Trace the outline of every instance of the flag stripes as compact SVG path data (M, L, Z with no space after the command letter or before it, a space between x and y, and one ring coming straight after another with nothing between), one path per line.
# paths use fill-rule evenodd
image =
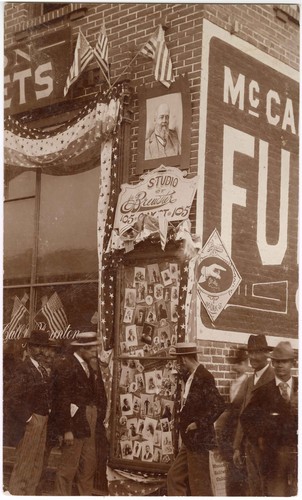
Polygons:
M108 40L105 29L104 25L103 25L100 32L96 45L93 51L95 57L97 61L107 80L109 79L109 75L108 54Z
M12 312L11 320L9 324L9 332L11 332L15 330L15 329L18 325L23 317L25 313L28 313L28 310L17 296L15 296L13 309Z
M169 87L174 80L172 65L172 60L171 62L170 54L165 42L164 36L164 32L163 27L159 26L158 40L156 49L155 60L154 75L156 80L159 81L167 87Z
M148 58L153 59L155 58L157 42L157 38L159 29L158 27L157 30L155 32L142 48L141 47L140 53Z
M92 48L85 37L80 30L77 40L74 55L74 59L68 76L66 82L64 89L64 96L66 96L71 85L77 80L81 73L86 67L93 58L94 53Z
M51 332L54 332L64 330L68 325L68 320L64 310L63 305L57 292L54 293L43 307L41 311L46 318L48 322Z

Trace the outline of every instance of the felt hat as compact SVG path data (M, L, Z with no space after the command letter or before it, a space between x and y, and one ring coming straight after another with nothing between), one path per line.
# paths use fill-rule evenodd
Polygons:
M175 355L179 355L184 356L190 354L195 354L199 352L200 352L197 347L197 344L192 342L182 342L180 343L176 343L175 348Z
M258 334L260 335L250 335L249 339L248 340L247 350L248 352L259 351L270 351L271 349L272 348L267 345L267 343L265 335L264 335Z
M91 332L86 331L88 332L82 332L77 334L76 338L69 344L72 346L78 346L82 347L100 345L101 342L99 338L97 338L96 332L90 331Z
M281 341L273 350L272 354L270 355L271 359L276 360L291 360L296 358L295 354L293 349L289 341Z
M42 330L32 330L28 339L27 342L28 345L37 346L41 346L48 347L50 343L49 336L49 332Z

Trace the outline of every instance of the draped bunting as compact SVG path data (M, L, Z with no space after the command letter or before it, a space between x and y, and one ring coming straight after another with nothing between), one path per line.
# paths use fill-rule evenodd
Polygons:
M110 136L118 120L120 104L119 99L115 96L108 97L104 92L99 94L88 104L82 109L76 117L70 120L62 126L52 131L45 131L28 127L13 117L9 116L5 120L4 143L4 159L6 167L10 171L9 178L24 169L40 168L43 173L54 175L65 175L75 173L93 168L100 159L100 142Z

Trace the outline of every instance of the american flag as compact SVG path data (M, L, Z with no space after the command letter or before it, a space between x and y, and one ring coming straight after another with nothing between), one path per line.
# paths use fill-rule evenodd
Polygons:
M41 310L43 314L46 318L48 322L51 332L62 331L68 326L68 321L63 305L59 296L56 291L53 294L42 308Z
M104 24L103 24L95 47L93 51L95 57L107 81L109 82L109 75L108 52L108 39L106 33Z
M156 52L154 62L155 60L154 71L155 79L160 82L164 85L169 88L171 84L174 80L172 64L170 53L166 45L164 31L160 24L159 28L157 40Z
M15 295L14 302L14 303L11 316L11 320L9 324L9 332L13 332L16 328L22 319L26 312L27 313L29 312L28 311L24 304L28 300L28 296L26 293L21 300L16 296Z
M64 96L66 96L70 87L77 79L93 58L93 50L86 38L81 31L79 31L74 54L74 59L68 76L66 82L64 89Z
M4 144L4 158L6 167L9 172L19 169L38 167L44 173L55 175L66 175L75 173L77 169L81 171L90 169L100 161L100 143L114 128L117 121L119 108L116 104L116 98L109 98L103 94L98 94L91 102L82 108L78 115L70 120L57 130L45 131L33 128L29 128L15 118L8 116L5 121Z
M169 51L166 45L164 31L162 25L159 25L157 29L146 43L140 50L141 54L153 60L154 62L154 75L156 80L160 82L167 87L170 87L171 83L175 80L173 74L172 62Z

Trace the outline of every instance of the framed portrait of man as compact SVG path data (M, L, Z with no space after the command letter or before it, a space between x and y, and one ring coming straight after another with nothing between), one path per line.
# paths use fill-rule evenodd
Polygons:
M179 168L188 168L190 152L191 110L191 104L188 79L185 77L179 77L168 89L164 89L162 85L156 83L153 88L139 87L138 91L139 109L138 145L137 164L138 174L146 170L153 169L158 167L162 164L165 166L175 166Z

